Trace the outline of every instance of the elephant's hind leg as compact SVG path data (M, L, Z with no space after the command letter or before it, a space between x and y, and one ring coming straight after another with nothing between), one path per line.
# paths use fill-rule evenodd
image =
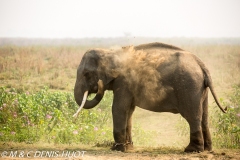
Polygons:
M204 141L204 150L211 151L212 149L212 144L211 137L208 125L208 97L207 95L204 101L202 106L203 108L202 124L202 130Z
M190 113L183 115L185 119L186 119L189 124L190 128L190 141L189 145L185 148L185 152L200 152L204 151L204 143L202 129L202 122L201 124L202 118L202 107L198 107L194 108L189 108L191 109L187 111ZM198 105L201 105L199 102Z
M200 152L204 151L204 147L203 136L202 132L201 127L196 130L191 127L191 123L190 126L190 142L188 146L186 147L184 151L187 152Z

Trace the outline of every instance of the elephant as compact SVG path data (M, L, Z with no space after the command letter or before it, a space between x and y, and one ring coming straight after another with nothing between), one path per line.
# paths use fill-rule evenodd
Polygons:
M209 71L203 62L195 55L189 52L175 46L158 42L143 44L136 46L128 46L113 50L111 49L102 49L98 48L89 50L84 54L80 63L77 69L77 75L74 90L75 101L80 107L78 111L74 116L76 116L82 107L85 109L90 109L96 106L102 99L106 90L111 90L113 93L112 114L113 120L113 131L114 143L111 149L124 152L128 150L133 149L133 145L131 132L132 128L132 115L136 106L154 112L170 112L175 114L179 113L188 123L190 127L190 140L189 145L185 148L184 152L193 152L212 151L212 145L211 137L208 125L208 88L209 88L218 107L225 113L227 109L221 106L214 90L212 80ZM92 100L85 100L91 94L96 94Z

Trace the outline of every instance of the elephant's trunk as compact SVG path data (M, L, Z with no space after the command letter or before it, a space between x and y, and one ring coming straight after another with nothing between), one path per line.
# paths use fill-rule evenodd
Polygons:
M98 82L98 91L94 98L93 99L89 101L87 99L86 104L82 107L85 109L90 109L96 106L102 99L104 95L104 87L103 82L104 81L100 80Z
M102 80L99 80L98 83L98 91L96 95L93 99L89 101L88 99L87 101L88 91L85 91L84 94L83 99L81 99L80 101L79 96L75 90L75 92L74 97L75 95L75 99L78 105L80 105L80 106L78 110L74 115L74 117L78 115L78 114L82 108L86 109L90 109L94 107L100 102L104 95L104 86Z
M88 93L88 92L87 90L84 94L82 103L81 104L79 108L75 114L74 113L73 117L79 116L78 115L82 108L85 104L87 99Z

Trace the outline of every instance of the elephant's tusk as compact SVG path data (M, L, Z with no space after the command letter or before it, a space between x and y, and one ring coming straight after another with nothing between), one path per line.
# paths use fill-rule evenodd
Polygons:
M79 113L85 104L87 99L88 93L88 91L85 91L81 105L77 111L73 116L73 117L77 117Z

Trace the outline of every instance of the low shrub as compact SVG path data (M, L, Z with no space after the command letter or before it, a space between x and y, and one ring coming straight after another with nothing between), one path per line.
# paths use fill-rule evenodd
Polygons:
M60 143L67 144L78 143L95 145L93 144L100 144L113 141L111 112L112 96L110 92L106 93L103 99L98 106L90 110L83 109L79 114L78 118L72 118L73 114L78 110L78 106L75 102L74 97L72 93L55 91L50 91L47 87L35 93L19 91L13 88L9 89L2 87L0 89L0 141L9 142L20 142L33 143L38 141L58 144ZM148 142L151 137L151 133L146 132L138 125L132 129L134 136L139 138L136 144L141 144L144 142Z
M224 106L228 106L228 109L226 114L219 111L216 111L217 118L212 120L214 120L214 143L217 147L222 148L240 148L240 86L234 86L233 89L234 89L233 93L230 97L230 101L228 103L223 101L223 99L222 98L221 102Z
M50 91L46 88L34 93L25 92L19 93L14 89L7 89L1 86L0 91L0 141L26 142L31 143L38 141L46 141L50 143L82 143L86 144L95 143L100 140L112 139L112 133L109 128L108 123L110 120L110 113L101 109L98 107L91 110L82 110L77 119L73 118L72 116L78 108L77 104L76 104L72 93L64 92ZM109 109L111 104L105 102L105 110Z

